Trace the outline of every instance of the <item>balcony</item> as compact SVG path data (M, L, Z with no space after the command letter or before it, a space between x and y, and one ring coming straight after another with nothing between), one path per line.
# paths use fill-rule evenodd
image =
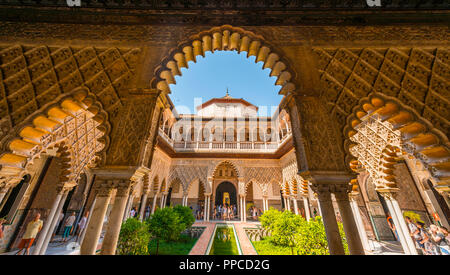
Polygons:
M159 132L159 136L163 139L172 147L174 151L179 152L190 152L207 153L211 152L224 153L274 153L282 146L287 142L292 135L292 131L288 131L280 140L275 142L267 141L268 142L260 141L173 141L160 127Z

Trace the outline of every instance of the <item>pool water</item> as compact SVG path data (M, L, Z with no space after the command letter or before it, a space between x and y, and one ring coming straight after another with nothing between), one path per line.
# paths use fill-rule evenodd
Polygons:
M233 228L228 226L218 226L216 231L210 251L209 255L239 255L239 251L234 232Z

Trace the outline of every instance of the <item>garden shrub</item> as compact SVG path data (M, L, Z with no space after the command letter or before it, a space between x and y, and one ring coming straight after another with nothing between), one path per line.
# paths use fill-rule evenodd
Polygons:
M304 218L289 211L281 212L275 209L271 208L260 217L262 227L270 231L272 235L254 243L256 250L262 249L264 255L280 255L276 250L282 249L286 254L286 249L290 249L291 254L308 255L328 255L329 253L327 240L324 226L321 217L318 216L307 221ZM342 223L338 223L339 229L345 253L348 254L348 247L343 229Z
M148 244L150 240L151 236L148 229L148 225L144 222L142 222L135 218L128 218L122 225L119 235L117 251L116 253L120 255L148 255Z

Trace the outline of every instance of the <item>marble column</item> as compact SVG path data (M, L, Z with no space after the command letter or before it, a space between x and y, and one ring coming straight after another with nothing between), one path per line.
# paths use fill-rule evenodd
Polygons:
M358 229L363 247L365 251L370 251L370 248L367 236L362 218L360 212L359 207L357 203L356 196L355 194L350 194L350 203L355 219Z
M103 241L101 253L103 255L114 255L116 251L120 230L125 209L128 195L129 191L129 184L127 181L123 181L118 183L116 196L109 219L106 233Z
M246 198L247 197L243 196L243 206L244 218L244 222L246 222L247 216L246 202Z
M142 196L141 200L141 204L139 216L139 220L142 221L144 217L145 211L147 200L147 194L145 191L144 194Z
M297 215L299 215L298 209L298 205L297 201L295 197L291 198L293 199L294 209L294 213Z
M365 255L361 240L356 223L354 218L352 209L350 205L348 192L350 192L351 185L347 184L339 184L335 185L335 189L334 193L342 219L344 229L350 254L353 255Z
M133 194L130 194L127 201L127 205L123 219L124 222L129 218L132 205L134 199L134 195ZM129 192L131 193L131 191Z
M93 201L89 211L89 213L86 223L87 226L87 223L88 225L92 216L92 214L96 200L96 198L94 198L94 201ZM83 231L81 237L80 235L79 243L81 244L83 241L87 230L86 229L86 225L85 227Z
M417 250L413 241L410 235L404 219L401 213L401 211L395 198L396 192L379 192L384 198L390 214L391 216L397 232L399 240L401 244L405 254L418 255ZM400 216L397 214L400 213Z
M321 183L319 184L313 184L312 186L313 190L317 193L318 197L318 203L320 207L322 218L324 225L328 243L330 255L344 255L345 253L344 249L340 235L338 226L331 198L330 184Z
M290 212L291 210L290 198L286 197L287 207L287 208Z
M242 198L244 197L240 196L239 199L239 209L240 213L239 211L240 215L239 215L240 217L240 221L243 222L243 202Z
M303 200L305 213L305 217L308 222L311 218L310 209L307 196L303 196Z
M63 195L58 205L57 209L53 218L49 229L48 232L41 249L38 253L40 254L38 255L45 255L47 248L52 236L56 226L58 223L60 214L67 198L69 190L65 190L64 192L63 190Z
M204 221L209 221L210 204L210 194L205 194L205 198L204 213Z
M62 199L63 193L63 189L61 188L60 187L50 209L50 212L44 223L42 230L39 232L39 236L37 239L36 244L33 250L32 255L39 255L39 253L45 240L56 212L60 201Z
M267 209L266 208L266 204L267 196L264 195L262 198L263 210L264 213Z
M154 194L152 207L151 214L154 214L157 200L157 195L159 194L155 193L157 194Z
M161 195L160 202L160 208L164 208L164 200L165 196L163 192Z
M91 215L92 215L86 229L85 237L81 245L80 252L81 255L93 255L95 254L102 229L104 220L107 210L111 195L112 187L105 185L99 188L96 198L94 207Z

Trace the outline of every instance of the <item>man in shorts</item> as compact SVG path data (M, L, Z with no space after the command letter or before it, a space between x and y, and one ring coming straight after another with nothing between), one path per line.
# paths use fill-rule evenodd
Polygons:
M28 223L25 233L22 238L21 242L19 244L19 251L15 255L19 255L21 251L25 249L25 251L23 255L29 255L29 250L33 243L38 233L42 228L43 224L43 222L40 218L40 213L36 213L34 219Z

